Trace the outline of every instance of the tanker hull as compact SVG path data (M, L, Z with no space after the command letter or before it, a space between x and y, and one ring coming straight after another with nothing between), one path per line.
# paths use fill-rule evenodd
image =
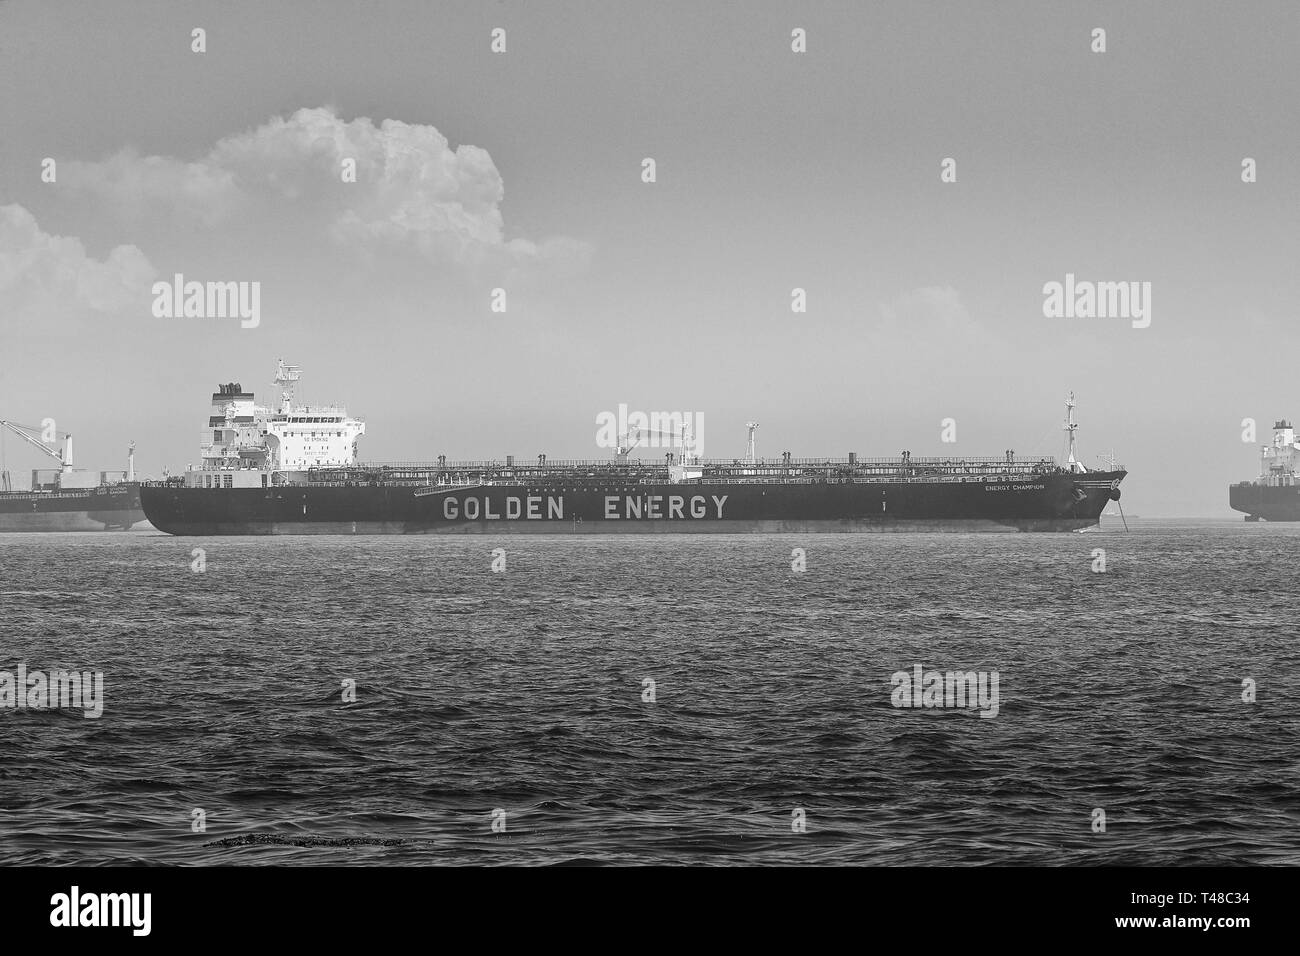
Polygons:
M133 526L145 521L137 485L113 485L79 491L35 492L0 492L0 532L94 532L130 530Z
M1268 485L1260 483L1240 483L1229 487L1230 507L1246 514L1246 521L1260 521L1281 522L1300 521L1300 484L1284 485Z
M604 482L583 475L543 482L452 487L405 485L299 485L263 488L142 487L141 502L147 519L161 531L178 535L355 534L541 534L972 532L1072 531L1097 525L1102 508L1114 497L1125 472L1115 471L964 481L726 482L648 483Z

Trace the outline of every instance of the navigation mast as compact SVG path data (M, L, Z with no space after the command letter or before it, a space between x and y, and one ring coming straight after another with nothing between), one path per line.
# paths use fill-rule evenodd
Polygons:
M280 414L287 415L291 413L295 387L300 378L301 367L296 365L286 365L284 361L280 359L278 365L277 373L273 383L280 390L281 398Z
M1069 471L1073 473L1081 473L1087 470L1076 458L1076 441L1075 432L1078 426L1074 419L1075 397L1071 390L1066 402L1066 420L1063 427L1067 434L1067 466Z

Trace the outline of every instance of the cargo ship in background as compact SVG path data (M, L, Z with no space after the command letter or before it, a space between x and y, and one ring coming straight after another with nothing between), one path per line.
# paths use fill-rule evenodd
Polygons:
M134 443L129 447L127 471L90 471L73 467L72 435L56 431L53 437L63 439L63 449L59 450L37 437L43 430L0 420L0 431L11 432L59 463L58 469L32 469L30 490L15 490L8 470L0 470L0 532L124 531L146 521L134 475Z
M214 394L200 464L167 481L143 483L139 496L147 518L158 530L177 535L365 534L456 533L710 533L940 531L1072 531L1095 526L1107 502L1119 499L1124 468L1090 472L1075 457L1074 395L1067 401L1068 460L1004 457L913 458L908 451L895 458L795 459L788 452L774 460L759 459L754 452L754 423L750 423L749 451L744 461L705 460L696 455L688 429L682 426L679 444L661 460L638 460L628 455L644 435L634 430L621 436L613 459L574 461L479 461L367 464L357 462L357 445L366 425L338 405L297 405L293 396L301 369L281 362L274 381L281 394L275 407L262 406L238 383L221 384Z
M1245 512L1245 521L1300 521L1300 477L1297 473L1298 455L1300 449L1292 423L1284 419L1274 422L1272 444L1261 446L1260 476L1256 480L1237 483L1229 486L1229 505L1236 511Z

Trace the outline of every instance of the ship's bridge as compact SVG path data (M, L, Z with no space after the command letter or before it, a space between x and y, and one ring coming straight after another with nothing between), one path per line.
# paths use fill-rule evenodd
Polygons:
M270 469L286 471L305 471L314 467L344 467L356 461L358 439L365 431L365 421L349 416L342 406L302 406L293 408L286 414L275 415L266 422L265 441L268 451Z
M239 383L221 384L213 395L207 427L201 442L201 466L187 468L188 481L199 487L237 487L266 485L270 471L305 472L309 469L347 467L356 462L358 438L365 432L364 420L349 416L345 407L337 404L299 405L293 401L293 390L299 378L299 368L281 363L274 383L281 388L280 402L274 409L256 403L254 393L244 391Z
M1297 483L1297 464L1300 464L1300 447L1297 443L1294 427L1289 420L1284 419L1274 422L1272 445L1261 445L1260 483L1272 486L1289 486Z

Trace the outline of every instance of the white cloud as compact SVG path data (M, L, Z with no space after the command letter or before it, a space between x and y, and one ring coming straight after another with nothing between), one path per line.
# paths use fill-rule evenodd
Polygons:
M88 255L79 239L43 233L33 215L20 204L0 206L0 310L8 320L53 320L83 311L108 312L148 303L148 290L155 270L140 250L132 245L118 245L101 261Z
M170 211L182 219L212 226L231 215L242 205L244 198L231 172L202 162L187 163L161 156L141 156L134 149L125 149L105 160L98 162L67 161L60 170L60 180L75 190L100 199L119 215L128 219L145 219Z
M467 144L454 149L435 127L387 119L377 126L364 116L346 122L329 109L302 109L287 118L277 117L252 130L220 139L205 157L193 162L123 151L101 162L68 163L66 182L75 189L98 197L125 214L156 214L161 208L184 220L210 227L253 218L272 227L298 225L359 253L407 251L436 264L582 267L591 256L588 244L568 239L506 239L501 208L505 184L487 151ZM343 182L341 173L345 159L356 161L356 182Z

